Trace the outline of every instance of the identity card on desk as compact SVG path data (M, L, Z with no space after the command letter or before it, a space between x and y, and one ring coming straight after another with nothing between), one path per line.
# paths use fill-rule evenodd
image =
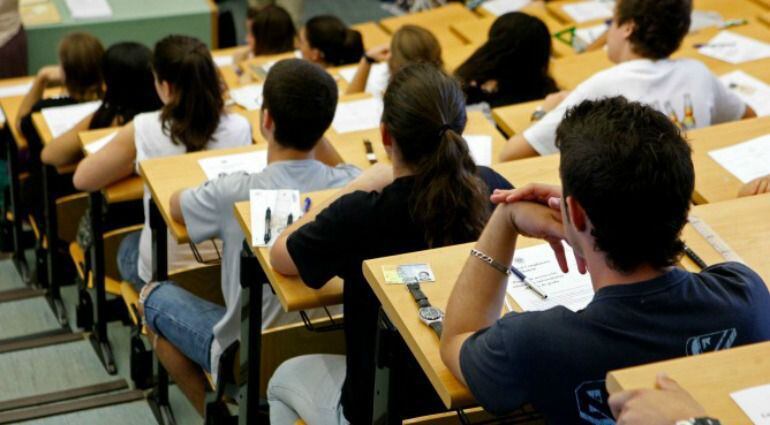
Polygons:
M292 223L302 217L302 210L300 204L300 193L296 190L250 190L250 207L252 235L251 245L257 247L264 247L271 246L281 232Z
M245 172L250 174L261 172L267 165L267 150L261 150L259 151L204 158L198 161L200 166L208 180L213 180L223 176L238 172Z
M579 274L572 249L565 244L565 255L568 261L569 273L563 273L560 269L550 245L542 244L533 247L517 249L514 256L513 266L522 272L536 287L547 295L546 300L539 296L536 292L529 288L514 275L510 276L507 292L524 311L540 311L561 305L573 311L577 311L586 307L593 298L594 293L589 274Z

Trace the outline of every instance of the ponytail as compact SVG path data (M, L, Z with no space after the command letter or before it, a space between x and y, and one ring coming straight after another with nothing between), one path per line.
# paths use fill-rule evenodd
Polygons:
M382 121L392 136L395 144L404 161L414 172L415 188L409 201L411 217L425 229L425 239L429 246L438 246L472 240L479 236L490 213L483 182L477 175L477 170L466 142L461 136L467 120L463 94L458 83L434 66L426 64L413 64L405 67L395 74L385 94Z

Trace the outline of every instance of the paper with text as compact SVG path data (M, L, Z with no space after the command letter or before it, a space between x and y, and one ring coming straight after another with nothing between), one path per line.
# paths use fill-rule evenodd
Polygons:
M487 135L463 135L463 137L467 142L470 153L473 158L476 165L483 166L490 166L492 163L492 137Z
M770 425L770 384L766 384L734 392L730 394L732 398L751 420L756 425Z
M238 172L245 172L250 174L261 172L267 165L267 150L261 150L259 151L211 157L200 159L198 162L208 180L213 180L223 176Z
M93 154L97 152L111 142L117 133L117 131L108 134L86 145L85 144L85 149L89 154Z
M756 178L770 174L770 135L765 135L748 141L720 149L710 151L709 156L715 161L744 183L746 183Z
M516 249L513 264L518 269L535 285L546 294L547 298L543 299L532 290L528 288L513 274L509 279L507 292L520 307L524 311L540 311L561 305L573 311L578 311L586 307L593 298L594 293L589 274L581 275L578 270L572 249L565 243L564 247L569 266L569 273L563 273L559 267L550 245L543 244L532 247Z
M52 136L55 138L59 136L70 129L76 124L81 121L87 116L97 110L101 104L101 101L93 101L91 102L81 103L73 105L47 108L43 108L41 112Z
M697 50L702 54L728 63L737 64L770 57L770 44L726 30L719 33L707 43Z
M262 92L263 86L260 84L252 84L229 90L230 97L233 101L240 106L248 110L256 110L261 108L262 100Z
M611 18L613 16L614 2L610 1L592 0L575 3L570 3L563 6L563 10L577 23L581 23L595 20Z
M379 127L381 117L383 108L383 104L381 99L375 97L369 99L340 103L338 105L332 125L333 129L338 133L346 133L370 129Z
M302 210L300 204L300 193L296 190L250 190L250 204L252 240L251 244L255 247L270 247L280 234L290 223L299 219L302 215Z
M379 97L382 97L387 86L390 77L389 70L387 63L378 63L371 66L365 89L366 92ZM339 70L339 74L349 83L353 81L358 67L349 67Z
M65 0L70 12L72 19L83 19L106 18L113 16L112 10L107 0Z
M517 11L527 6L531 3L531 0L486 0L481 6L481 7L495 16L500 16L506 13Z
M217 67L221 67L230 66L234 64L234 59L232 55L220 55L216 56L213 56L213 60L214 62Z
M598 25L582 28L575 29L575 38L573 41L573 46L576 51L580 52L584 51L608 30L609 27L603 23Z
M758 79L740 70L736 70L720 77L720 80L727 88L738 96L756 112L758 116L765 116L770 115L770 86Z
M8 85L0 87L0 98L10 97L17 96L23 96L27 94L31 88L33 83L27 83L12 85Z

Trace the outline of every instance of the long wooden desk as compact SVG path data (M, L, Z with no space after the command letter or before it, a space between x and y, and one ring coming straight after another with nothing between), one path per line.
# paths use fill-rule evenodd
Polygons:
M363 39L364 48L367 50L378 46L390 44L391 35L375 22L366 22L360 24L352 25L351 28L360 32Z
M560 154L552 154L554 155L540 156L493 164L492 168L509 181L515 187L520 187L532 183L540 183L556 185L561 185L559 172Z
M463 21L470 21L479 19L479 17L459 3L451 3L444 6L426 11L394 17L387 18L380 21L380 25L389 33L392 34L402 26L409 24L423 27L431 31L437 38L443 49L448 49L465 44L463 40L454 33L450 28L450 24Z
M708 42L722 30L715 28L707 28L687 37L678 51L671 56L675 58L687 57L699 60L708 66L711 71L717 74L721 74L738 69L743 69L748 66L758 63L762 63L765 67L770 68L770 58L738 64L732 64L701 54L694 45ZM770 43L770 28L764 25L758 24L755 20L748 24L730 28L729 31L755 39L766 43Z
M612 394L620 391L641 388L654 388L657 373L664 372L674 379L702 405L710 417L718 418L724 424L751 424L752 422L730 396L732 392L760 385L770 384L770 341L695 356L676 359L608 372L606 381L608 392Z
M768 12L761 14L759 17L759 21L765 24L766 25L770 26L770 12Z

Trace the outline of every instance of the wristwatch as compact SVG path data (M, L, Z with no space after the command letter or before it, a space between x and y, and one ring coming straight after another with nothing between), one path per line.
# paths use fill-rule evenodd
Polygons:
M719 420L707 417L701 417L699 418L692 418L685 420L676 421L675 425L721 425Z
M432 306L428 300L427 296L421 291L419 283L410 283L406 285L419 307L418 313L421 320L424 323L428 326L440 337L443 329L443 319L444 315L442 311L437 308Z
M542 105L536 108L531 115L530 119L532 123L533 122L539 121L541 119L545 116L547 112L544 109Z

